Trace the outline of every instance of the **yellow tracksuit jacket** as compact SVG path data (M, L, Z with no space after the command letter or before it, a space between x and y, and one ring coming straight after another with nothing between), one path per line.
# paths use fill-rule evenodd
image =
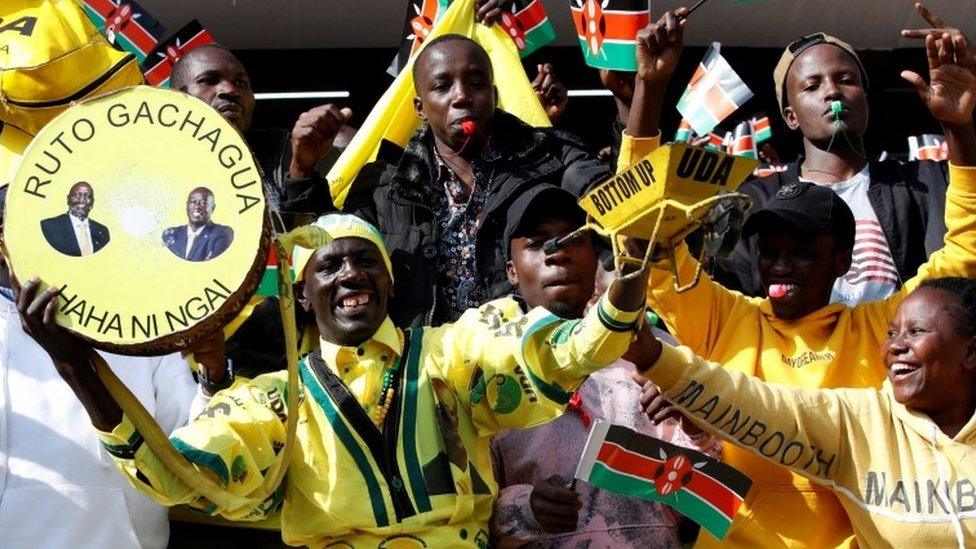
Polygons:
M281 519L284 542L319 547L334 543L339 547L486 547L488 522L496 492L488 446L489 438L500 429L536 426L560 415L573 390L587 374L613 362L626 351L642 312L619 312L605 295L585 319L565 321L538 307L525 315L516 301L507 297L466 312L456 323L401 332L387 319L377 333L357 349L326 344L300 364L303 386L298 435L287 476L276 495L256 507L232 513L221 510L188 489L166 470L126 419L110 433L101 433L102 442L134 485L165 505L184 504L234 520L260 520L283 504ZM236 494L244 495L259 485L284 441L286 374L282 372L240 382L213 397L201 417L170 435L172 442L194 465ZM383 372L399 360L402 378L381 432L370 419L378 400Z
M976 415L952 438L943 433L926 415L908 409L895 401L889 381L884 382L882 389L797 389L767 382L705 361L686 348L665 347L661 357L645 374L661 387L667 397L705 429L761 460L782 465L832 491L851 520L858 545L866 547L975 547L976 539Z
M900 290L885 300L862 303L853 308L834 303L793 322L774 317L767 299L746 297L726 289L705 276L695 288L680 295L674 292L669 271L652 271L647 305L660 315L677 340L697 354L724 367L776 383L803 388L879 387L887 375L879 353L889 321L900 301L926 278L946 276L976 276L976 168L950 166L950 183L946 198L946 245L932 256ZM755 482L722 546L741 547L834 547L851 542L851 524L836 497L827 489L785 469L774 467L751 453L726 444L723 460L748 475ZM678 250L677 266L683 280L690 279L696 265L684 246ZM696 547L715 547L720 543L707 532L702 532Z

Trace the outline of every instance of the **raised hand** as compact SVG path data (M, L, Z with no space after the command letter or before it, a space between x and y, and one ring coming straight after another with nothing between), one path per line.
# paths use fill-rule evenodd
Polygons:
M976 107L976 75L973 68L966 65L969 54L965 39L961 34L953 35L944 32L938 40L935 35L926 35L925 40L926 52L929 68L929 84L919 74L912 71L902 71L901 76L915 87L920 97L933 116L945 125L952 126L971 125L974 107Z
M965 37L961 30L946 23L939 17L926 8L922 3L915 3L914 7L917 13L929 24L929 28L908 29L904 29L900 32L903 37L915 39L924 39L928 36L933 36L937 40L941 40L943 35L947 33L954 38L956 36L962 36L965 41ZM961 64L973 70L976 70L976 53L967 45L967 55Z
M677 66L683 46L683 32L687 21L686 17L688 9L682 7L676 10L665 12L657 22L649 25L638 32L636 40L637 44L636 52L638 68L636 76L649 85L666 85Z
M602 69L599 72L601 81L605 88L609 90L615 98L629 107L633 99L634 91L635 73L631 72Z
M347 108L339 108L331 104L327 104L312 109L300 115L292 131L292 160L289 168L290 176L294 179L310 178L314 173L315 167L319 159L331 149L334 139L342 127L352 117L352 111Z
M500 19L502 11L500 5L502 0L477 0L475 4L475 20L487 26L492 25Z
M559 119L565 110L568 103L568 92L565 86L556 78L551 63L538 64L538 71L536 77L532 82L531 85L540 102L543 106L550 121L554 122Z

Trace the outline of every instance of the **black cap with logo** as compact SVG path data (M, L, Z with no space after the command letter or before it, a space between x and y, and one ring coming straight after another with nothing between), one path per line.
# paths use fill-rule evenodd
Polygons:
M831 188L807 182L795 182L782 186L772 199L766 202L761 209L756 210L748 217L743 228L743 237L747 238L762 231L766 227L777 221L784 222L795 227L800 233L815 234L830 234L834 236L838 249L848 250L853 248L855 233L855 219L849 207Z
M581 226L585 221L585 213L578 205L577 198L570 192L557 186L549 184L540 184L532 187L520 194L511 204L507 212L504 236L506 260L510 258L510 250L512 237L520 236L520 232L532 228L528 222L550 216L564 217Z

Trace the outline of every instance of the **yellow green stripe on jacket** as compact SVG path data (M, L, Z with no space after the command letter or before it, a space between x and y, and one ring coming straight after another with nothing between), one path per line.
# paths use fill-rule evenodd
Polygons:
M101 438L135 486L166 505L186 503L205 512L239 520L258 520L282 506L282 536L287 543L319 547L339 540L353 547L376 547L382 543L420 541L429 547L486 546L488 521L496 491L487 443L498 430L538 425L559 416L572 391L586 375L615 361L628 347L642 311L626 312L615 309L604 296L585 319L565 321L539 308L525 314L513 298L499 299L467 312L454 324L408 331L401 338L402 384L381 433L324 358L335 358L316 351L300 364L303 384L297 444L284 485L274 497L252 509L228 514L189 490L164 469L146 445L140 443L128 419ZM171 440L195 466L240 496L254 489L275 461L284 439L284 406L286 377L283 371L240 382L212 398L203 416L173 433Z

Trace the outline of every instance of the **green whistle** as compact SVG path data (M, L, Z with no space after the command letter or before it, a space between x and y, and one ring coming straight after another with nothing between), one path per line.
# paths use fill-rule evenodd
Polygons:
M830 105L832 113L836 118L842 113L844 109L842 103L836 100L832 101Z

